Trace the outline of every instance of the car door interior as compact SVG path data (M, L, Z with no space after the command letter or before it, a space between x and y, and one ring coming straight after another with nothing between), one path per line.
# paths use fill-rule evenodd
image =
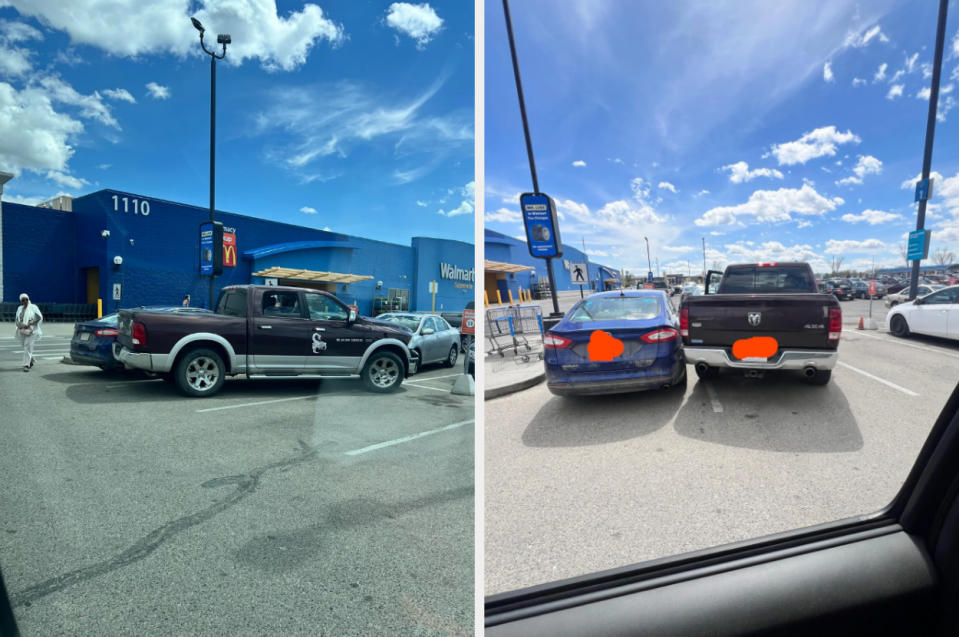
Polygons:
M877 513L556 582L486 598L486 635L732 635L755 634L794 635L816 634L959 635L959 389L957 385L933 427L909 475L892 503Z

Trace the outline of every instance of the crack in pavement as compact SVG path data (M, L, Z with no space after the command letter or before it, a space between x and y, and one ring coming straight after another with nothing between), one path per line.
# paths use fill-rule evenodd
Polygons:
M188 529L206 521L240 502L255 491L263 474L270 470L293 466L316 457L317 451L303 441L298 440L302 453L289 459L273 462L246 473L212 479L200 485L204 488L213 488L229 484L237 485L236 489L221 500L198 512L175 519L157 528L119 554L107 560L53 577L11 595L12 606L16 608L33 602L51 594L113 571L145 558L168 540Z

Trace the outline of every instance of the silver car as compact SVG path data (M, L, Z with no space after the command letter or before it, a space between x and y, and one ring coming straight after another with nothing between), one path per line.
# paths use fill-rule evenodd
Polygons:
M907 302L909 298L909 292L910 288L908 286L900 291L892 294L888 294L885 298L884 303L886 307L893 307L901 303ZM921 297L943 288L946 286L938 285L927 285L923 284L918 286L917 291L917 297Z
M375 319L393 322L409 329L413 332L413 337L408 345L409 349L419 353L421 366L426 364L440 362L449 367L453 367L457 361L461 345L460 332L440 316L436 315L407 313L394 313L379 314Z

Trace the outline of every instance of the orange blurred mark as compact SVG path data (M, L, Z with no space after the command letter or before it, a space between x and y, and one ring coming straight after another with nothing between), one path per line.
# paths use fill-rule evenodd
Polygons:
M778 342L774 337L762 336L747 338L738 340L733 344L733 356L739 360L750 357L768 358L774 355L778 350Z
M592 332L588 346L589 360L599 362L607 362L612 360L623 353L624 349L624 343L603 330L596 330Z

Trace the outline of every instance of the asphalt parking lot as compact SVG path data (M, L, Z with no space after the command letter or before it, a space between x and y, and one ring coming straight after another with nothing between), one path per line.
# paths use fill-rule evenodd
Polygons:
M875 301L872 310L881 330L856 331L859 316L867 315L868 301L843 301L844 323L839 365L827 387L804 385L796 375L780 374L751 380L730 371L708 382L699 382L690 366L688 389L574 399L551 396L544 384L485 402L485 591L490 594L875 511L887 505L902 484L942 406L959 381L959 342L925 337L898 339L884 331L885 306Z
M208 399L187 399L161 380L59 363L70 342L64 326L46 326L33 372L22 373L16 340L0 337L0 402L4 407L4 442L0 456L0 562L23 635L73 634L334 635L466 635L473 630L474 571L473 398L448 393L458 369L427 366L392 395L366 393L358 381L270 381L228 380L221 393Z

